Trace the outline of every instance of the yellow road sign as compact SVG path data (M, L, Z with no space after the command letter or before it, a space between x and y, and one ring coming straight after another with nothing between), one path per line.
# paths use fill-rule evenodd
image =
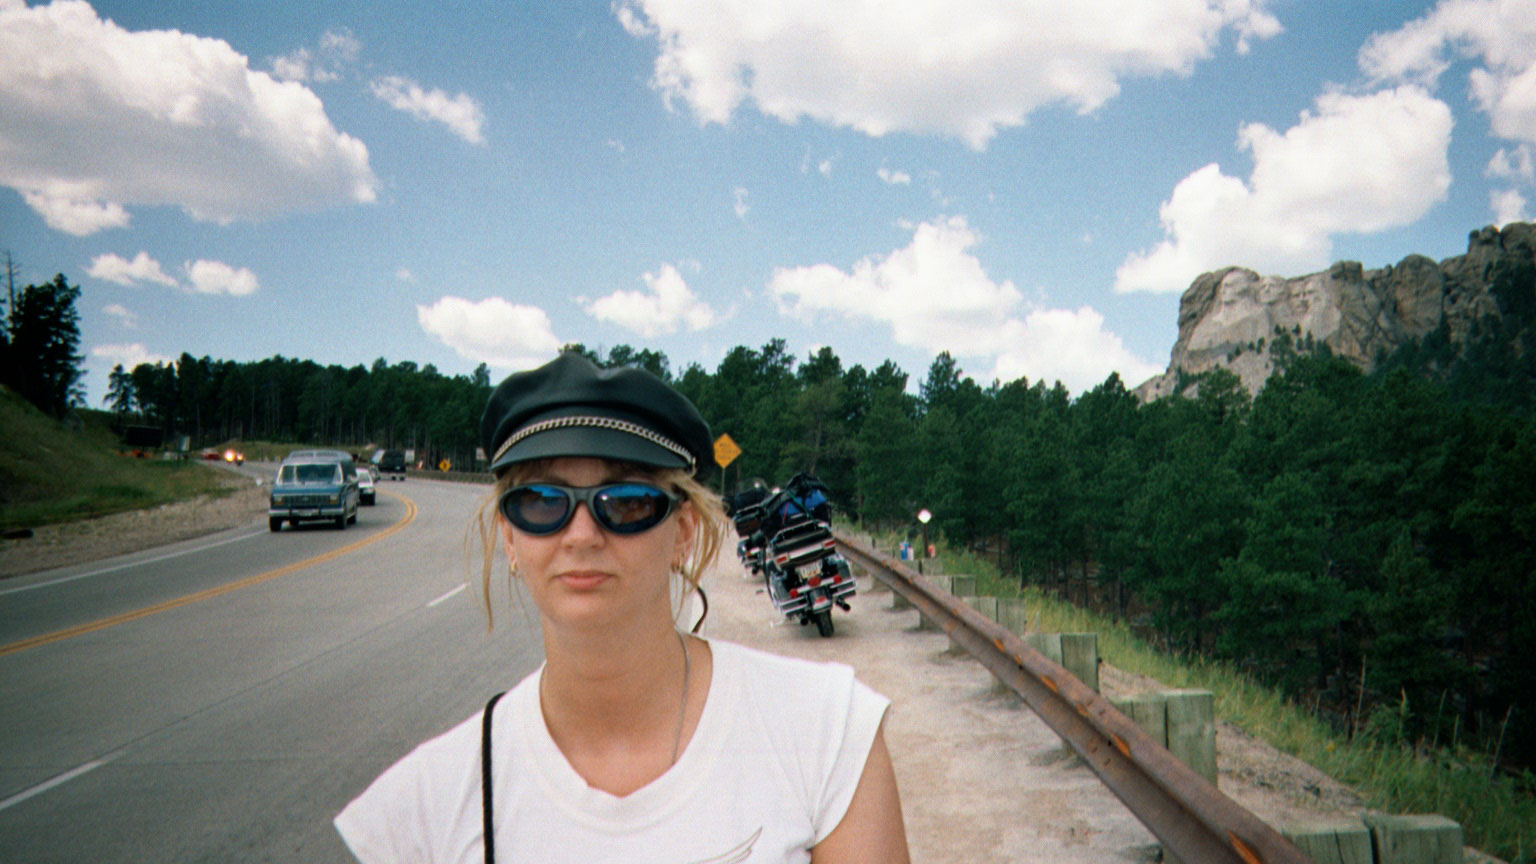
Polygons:
M723 469L742 454L742 450L728 434L721 434L714 443L714 454L716 463Z

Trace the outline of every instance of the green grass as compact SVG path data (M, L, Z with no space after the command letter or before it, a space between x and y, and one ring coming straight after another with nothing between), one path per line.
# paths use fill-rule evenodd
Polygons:
M67 424L51 419L8 391L0 390L0 529L27 528L153 506L203 495L225 495L246 484L235 476L195 461L165 461L126 456L103 414L85 411L83 423Z
M1030 625L1046 632L1096 632L1101 658L1117 668L1156 679L1170 688L1205 688L1215 694L1217 715L1357 790L1371 809L1395 813L1438 813L1461 824L1467 844L1515 864L1536 864L1536 779L1528 773L1519 780L1493 773L1488 758L1455 746L1409 747L1387 735L1343 735L1308 711L1225 664L1194 658L1181 658L1162 653L1124 624L1088 611L1034 588L1020 588L1016 578L1001 576L993 563L969 554L940 548L945 572L976 575L980 594L1025 597L1030 611ZM896 538L877 539L879 548L895 548Z

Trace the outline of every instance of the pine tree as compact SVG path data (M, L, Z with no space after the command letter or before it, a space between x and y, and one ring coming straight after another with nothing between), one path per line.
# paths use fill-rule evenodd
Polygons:
M40 409L56 417L62 417L72 403L81 401L81 393L77 385L82 373L79 363L84 359L76 353L80 337L75 303L80 294L80 289L67 283L63 274L58 274L52 282L39 286L30 284L16 296L9 310L7 325L9 344L4 373L6 384Z
M120 362L114 366L109 375L107 391L103 399L103 404L108 404L120 424L133 409L135 403L132 376L124 368Z

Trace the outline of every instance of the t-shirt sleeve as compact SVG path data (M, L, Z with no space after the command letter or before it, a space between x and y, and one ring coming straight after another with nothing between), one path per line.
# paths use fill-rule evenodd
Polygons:
M386 864L390 862L424 862L429 860L427 839L419 831L420 821L406 817L409 799L414 797L413 790L418 785L413 763L407 759L391 767L337 815L333 823L352 854L363 864Z
M847 678L848 686L839 702L843 708L844 721L840 726L834 722L827 728L835 746L825 784L819 798L814 823L814 842L818 843L829 835L841 822L849 807L864 769L876 735L890 703L888 699L852 677L851 672ZM841 738L835 736L840 730Z
M333 823L351 852L363 864L399 864L456 860L462 851L452 838L464 838L466 828L477 838L480 832L478 754L477 741L464 741L466 726L478 734L479 714L470 721L441 737L425 743L381 774L368 788L337 815Z

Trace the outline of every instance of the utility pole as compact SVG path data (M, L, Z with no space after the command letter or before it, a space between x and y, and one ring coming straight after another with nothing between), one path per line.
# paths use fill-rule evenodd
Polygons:
M8 317L14 314L15 302L15 280L16 270L10 250L6 250L5 256L6 260L5 265L8 294L7 312L6 313Z

